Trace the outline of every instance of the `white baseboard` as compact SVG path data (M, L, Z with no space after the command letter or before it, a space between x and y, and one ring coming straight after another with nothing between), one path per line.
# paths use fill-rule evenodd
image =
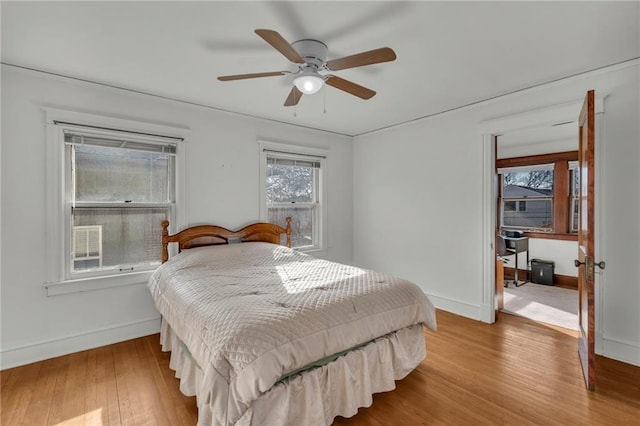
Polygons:
M116 324L112 326L71 336L67 336L17 347L1 350L0 355L0 369L2 370L28 364L39 361L90 349L157 333L160 331L160 317L126 323Z
M429 294L428 297L436 308L462 316L477 320L481 320L481 310L480 306L474 305L464 302L448 298L441 297Z
M640 346L636 343L623 341L611 338L604 337L599 334L596 337L597 341L599 337L600 342L596 342L596 346L600 355L637 366L640 366Z

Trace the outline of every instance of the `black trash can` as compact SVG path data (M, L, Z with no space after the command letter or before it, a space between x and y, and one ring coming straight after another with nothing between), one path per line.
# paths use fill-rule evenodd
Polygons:
M531 282L540 284L549 285L555 285L553 280L554 274L555 262L546 260L538 259L531 259Z

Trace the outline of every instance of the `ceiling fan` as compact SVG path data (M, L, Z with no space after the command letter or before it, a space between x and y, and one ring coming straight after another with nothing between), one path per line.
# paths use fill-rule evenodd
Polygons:
M377 92L329 73L335 71L396 60L395 51L388 47L384 47L332 60L326 61L327 45L320 41L311 39L299 40L290 44L277 31L266 29L256 29L254 32L298 67L296 72L281 71L219 76L218 80L227 81L295 74L294 84L283 106L296 106L304 93L308 95L318 92L325 83L331 86L363 99L371 99Z

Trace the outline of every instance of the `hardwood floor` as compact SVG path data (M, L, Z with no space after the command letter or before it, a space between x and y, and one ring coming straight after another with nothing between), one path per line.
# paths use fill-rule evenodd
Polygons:
M596 392L588 392L584 386L574 336L558 328L550 328L523 318L502 314L498 323L489 325L438 310L438 332L425 331L428 355L424 362L405 379L398 382L396 391L375 395L372 407L360 409L359 414L349 419L337 418L336 425L511 424L588 425L640 424L640 368L601 357L597 359ZM5 426L22 425L96 425L195 425L197 418L195 399L183 396L178 389L178 381L168 367L169 355L160 351L158 334L3 371L1 375L0 423Z

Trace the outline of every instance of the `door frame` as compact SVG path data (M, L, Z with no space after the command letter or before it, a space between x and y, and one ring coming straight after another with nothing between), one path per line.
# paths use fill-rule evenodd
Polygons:
M577 100L543 108L505 116L481 122L479 128L483 150L482 209L482 263L483 267L482 286L483 299L480 311L480 320L487 323L495 323L495 316L495 238L497 207L496 203L497 189L497 182L495 170L496 150L495 137L510 132L529 129L571 121L576 123L576 138L578 134L577 119L584 100L584 92ZM596 125L595 164L596 169L595 178L595 251L599 258L605 258L602 248L601 226L603 210L597 194L601 193L602 159L602 128L601 117L604 112L604 96L596 92L595 109ZM596 353L601 353L601 292L603 277L597 272L595 276Z

